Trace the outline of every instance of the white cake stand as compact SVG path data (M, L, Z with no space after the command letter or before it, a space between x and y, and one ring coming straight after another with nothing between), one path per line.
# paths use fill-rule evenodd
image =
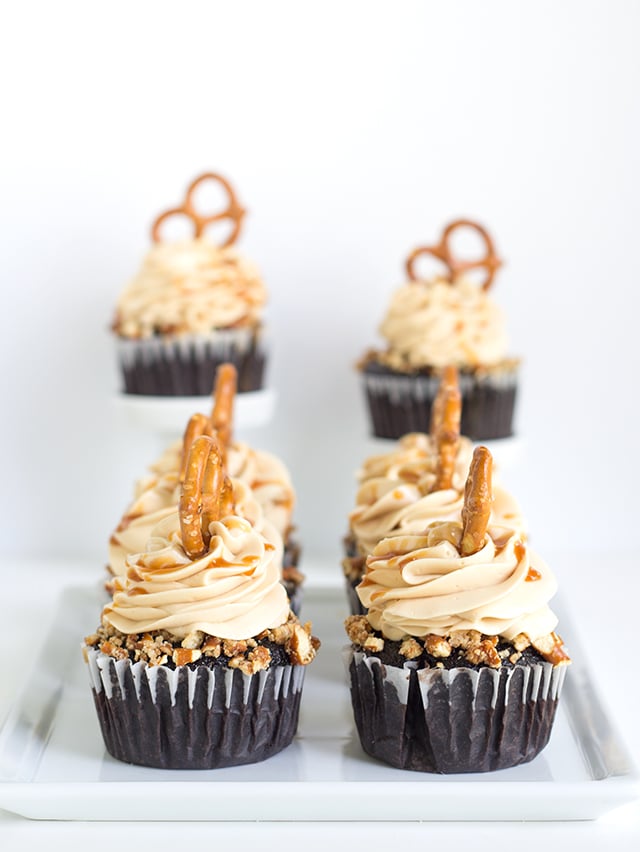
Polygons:
M212 407L211 395L190 397L150 396L130 394L120 394L115 397L115 403L130 425L163 435L178 437L182 435L189 419L193 414L199 412L209 414ZM264 389L259 391L239 393L234 398L234 429L241 429L265 426L272 418L276 401L276 392L270 389Z

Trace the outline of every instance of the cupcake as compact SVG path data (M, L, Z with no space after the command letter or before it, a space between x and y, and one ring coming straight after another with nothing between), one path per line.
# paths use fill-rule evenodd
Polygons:
M283 463L273 454L254 449L233 439L233 410L236 382L236 371L232 364L222 364L217 370L213 396L214 402L211 415L197 414L192 417L182 440L172 443L151 467L151 473L140 479L136 485L134 499L111 537L110 550L110 570L113 575L123 574L125 555L143 549L153 522L158 520L157 511L166 511L170 504L177 505L177 491L171 492L172 484L175 490L184 472L188 450L195 436L202 434L215 434L224 453L228 472L233 482L238 513L247 518L269 538L274 532L285 542L282 557L282 581L290 597L292 608L297 615L302 604L304 576L298 569L301 547L295 536L295 529L292 518L296 497L289 472ZM143 512L148 506L152 513L149 517Z
M438 388L439 375L446 365L454 365L459 368L463 407L462 433L474 440L484 441L512 436L519 360L509 356L503 314L487 295L499 264L491 238L479 224L460 219L447 226L438 246L417 248L407 260L408 282L395 292L380 328L387 347L369 351L359 363L373 432L376 437L395 439L407 433L428 431L432 403ZM486 247L486 256L479 261L459 261L452 254L450 243L453 232L466 226L480 233ZM416 260L423 255L432 255L447 265L447 274L429 279L418 278L415 268ZM483 269L484 280L479 284L467 275L473 269Z
M412 433L402 438L397 448L384 455L377 455L365 461L360 474L361 484L356 496L355 506L349 515L349 531L344 540L345 556L342 563L350 609L353 614L363 613L363 606L356 589L364 574L366 560L380 540L394 536L422 532L431 521L459 519L464 500L464 489L473 450L471 442L460 434L461 400L455 368L448 367L444 372L434 404L430 434ZM502 487L494 486L491 510L493 523L514 528L524 533L525 524L518 502Z
M291 612L279 569L282 545L268 540L245 519L235 514L233 486L224 471L221 455L213 438L200 436L191 447L178 508L155 527L144 552L128 556L126 577L102 612L102 622L95 634L86 637L83 650L90 676L93 696L106 748L113 757L129 763L162 768L207 769L262 761L287 747L296 732L305 666L313 660L319 643Z
M189 186L183 205L160 214L152 226L153 246L146 256L138 273L128 284L118 299L112 329L116 336L125 394L185 396L209 395L216 368L221 362L232 362L238 371L238 392L259 390L263 384L266 353L263 337L263 310L266 300L265 287L257 269L237 252L233 245L239 233L244 214L229 183L220 175L209 173L200 176ZM210 181L220 183L228 195L229 202L226 211L210 216L199 215L195 207L195 193L202 184ZM161 238L162 225L176 214L193 221L194 237L164 244ZM231 233L220 246L205 236L206 226L227 219L232 223Z
M376 544L357 592L368 614L350 616L345 624L351 644L346 654L354 716L363 751L395 767L434 773L482 772L510 767L532 760L548 743L569 657L556 631L557 619L547 604L556 591L556 581L546 564L529 549L521 532L494 524L491 515L491 455L485 447L476 448L465 489L464 505L457 520L434 521L420 532L384 539Z

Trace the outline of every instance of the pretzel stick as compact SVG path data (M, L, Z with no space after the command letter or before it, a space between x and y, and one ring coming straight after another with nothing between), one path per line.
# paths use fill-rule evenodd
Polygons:
M435 441L442 421L444 397L448 388L459 389L457 368L452 365L448 365L443 368L441 375L437 393L432 404L429 434Z
M205 435L196 438L190 448L179 504L179 517L184 550L191 559L203 556L207 551L210 540L209 524L220 517L220 500L224 479L220 452L214 439Z
M460 549L461 556L469 556L480 550L484 544L489 518L491 513L492 493L491 477L492 471L492 455L485 446L479 446L474 451L473 456L465 486L464 503L462 510L462 535Z
M409 279L413 281L418 280L418 276L415 270L415 263L418 258L424 255L429 255L435 257L447 266L449 273L448 279L452 282L463 272L475 269L486 269L486 276L481 285L483 290L488 290L502 261L497 257L492 239L486 230L479 224L470 220L461 219L453 222L445 227L440 241L437 245L419 247L412 251L406 260L406 269ZM476 260L460 260L455 258L450 247L450 238L454 231L463 227L471 228L479 233L485 245L486 251L485 256Z
M184 215L194 223L194 237L200 237L208 225L226 219L232 220L233 226L230 236L220 246L227 247L235 242L239 234L243 218L246 212L239 204L233 189L227 180L217 173L204 173L194 180L188 187L184 202L181 206L169 209L158 216L152 226L152 240L159 243L161 225L170 218L177 215ZM228 207L220 213L205 216L197 212L194 203L194 193L202 183L211 179L221 184L228 194Z
M237 385L237 371L234 365L230 363L224 363L217 368L214 392L214 403L211 416L211 422L217 434L221 449L224 454L231 441L233 418L233 408Z
M458 387L445 386L441 404L442 410L441 418L435 438L437 451L436 479L432 487L432 491L448 489L452 487L454 469L459 446L461 409L461 395Z
M210 420L206 415L199 413L195 413L190 419L183 435L183 440L180 471L179 476L180 482L184 481L189 453L191 447L195 439L203 435L213 437L213 428Z

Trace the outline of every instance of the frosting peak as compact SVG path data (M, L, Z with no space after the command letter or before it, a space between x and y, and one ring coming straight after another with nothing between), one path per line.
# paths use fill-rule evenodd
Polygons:
M442 278L412 281L397 289L379 331L388 343L388 350L384 357L394 369L407 369L453 365L461 367L492 366L501 362L506 356L508 345L503 314L482 288L468 278L461 275L452 282Z
M258 325L266 299L265 287L255 266L241 257L234 248L216 246L203 237L193 239L154 245L148 253L139 272L127 286L118 300L114 328L118 335L128 338L148 338L157 333L174 336L209 332L215 329Z
M127 576L114 595L113 602L104 609L104 617L115 628L127 634L164 630L179 638L198 630L223 639L248 639L285 622L289 613L288 599L280 580L280 567L282 559L282 540L273 530L269 541L247 521L234 514L209 524L211 538L207 554L191 561L182 545L179 516L176 510L153 529L146 551L127 557Z
M491 526L480 550L468 556L460 556L462 525L458 520L433 523L424 533L417 535L398 535L379 542L367 560L367 573L356 591L368 612L367 618L372 626L387 638L397 640L405 636L422 637L431 634L445 636L459 630L476 630L486 635L498 635L510 640L523 633L532 641L553 631L558 621L547 605L556 590L555 578L544 562L529 551L520 533L504 527Z

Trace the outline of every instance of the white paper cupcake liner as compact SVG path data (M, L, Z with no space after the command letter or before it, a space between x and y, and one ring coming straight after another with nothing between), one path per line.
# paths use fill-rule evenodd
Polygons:
M165 395L186 396L207 395L211 394L216 368L223 363L233 363L238 373L238 392L257 390L262 387L264 370L267 355L265 339L262 330L240 328L217 330L206 334L186 335L175 338L155 337L143 340L117 339L117 350L126 393L149 395Z
M354 716L362 747L368 754L399 768L440 773L482 772L510 767L533 759L548 743L567 667L544 662L494 668L417 669L410 661L402 668L389 666L350 647L345 650L345 661L349 674Z
M376 368L372 366L361 373L374 436L382 438L396 439L410 432L428 432L431 418L431 406L439 388L439 377L422 373L409 375ZM488 440L512 436L518 373L517 368L474 374L459 372L459 383L462 399L461 433L475 440Z
M149 666L143 662L133 663L129 660L116 660L94 649L84 649L94 700L107 750L116 758L129 763L164 768L205 769L263 761L289 745L296 731L304 677L304 666L278 666L250 675L220 666L181 666L172 670L165 666Z

